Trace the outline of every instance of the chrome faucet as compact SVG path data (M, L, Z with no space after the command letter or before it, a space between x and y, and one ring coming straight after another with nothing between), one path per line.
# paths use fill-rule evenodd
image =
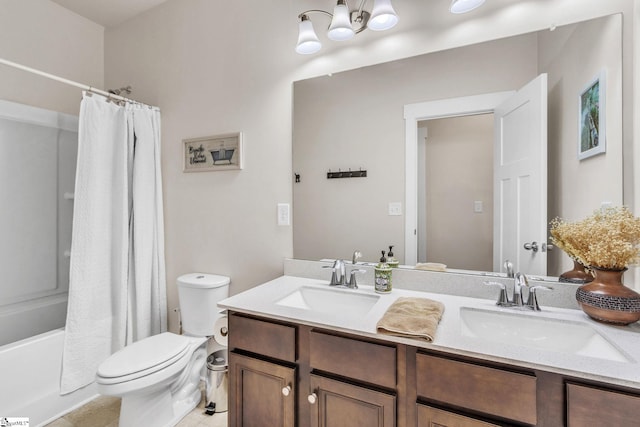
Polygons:
M527 278L523 273L517 272L514 277L514 287L512 303L516 306L523 306L522 289L524 287L528 288L529 287Z
M506 271L506 274L508 278L514 278L513 263L507 259L504 263L504 267Z
M537 290L551 290L554 288L541 285L530 287L526 276L522 273L519 272L514 275L514 282L513 297L509 299L505 283L495 282L484 282L485 285L500 287L500 291L496 305L504 307L524 308L539 311L541 310L537 300ZM522 291L524 287L528 290L527 301L523 303Z
M554 289L547 286L539 285L535 286L529 288L528 298L525 306L535 311L541 311L540 307L537 300L537 290L542 290L549 291Z
M342 286L354 289L358 289L356 277L356 274L361 274L366 273L366 270L354 268L350 271L348 283L346 276L347 276L346 272L345 261L338 259L334 261L334 262L332 267L325 266L322 268L332 268L332 274L329 286ZM355 255L354 258L355 261Z
M332 274L330 284L330 286L345 286L345 281L346 271L344 261L336 258L332 267L325 266L324 268L332 268Z

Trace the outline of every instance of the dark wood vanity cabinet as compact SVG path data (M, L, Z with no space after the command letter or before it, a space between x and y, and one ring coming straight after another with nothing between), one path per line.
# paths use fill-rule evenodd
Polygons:
M554 373L491 362L472 357L455 355L364 337L236 313L229 313L229 371L230 379L229 402L229 426L236 427L492 427L498 426L575 427L595 426L624 427L640 425L640 391L578 379Z
M335 380L328 377L310 374L310 382L313 393L310 398L313 402L311 406L310 423L311 427L392 427L396 425L396 400L394 395L342 381Z
M536 379L534 375L510 371L418 352L416 358L417 394L419 399L433 402L495 417L499 419L532 425L537 425L537 394Z
M310 379L311 427L396 427L396 346L385 345L331 334L311 329L309 336L309 361L311 372Z
M237 331L229 339L229 381L229 427L271 427L275 426L296 427L296 395L295 391L298 378L296 362L296 326L287 325L235 315L229 316L229 330Z
M396 427L396 346L379 344L352 337L341 336L301 325L290 325L233 313L229 317L229 346L230 404L229 425L235 427L276 427L280 426L343 427Z
M500 425L487 422L461 415L451 412L439 409L427 405L419 404L417 406L417 427L500 427Z
M631 394L623 393L599 387L586 386L569 382L566 387L567 393L567 427L595 426L623 427L640 425L640 396Z
M229 392L238 398L232 399L233 407L230 411L229 426L272 426L295 427L295 398L292 389L297 377L295 368L285 366L237 354L231 353L229 359L229 370L232 381Z

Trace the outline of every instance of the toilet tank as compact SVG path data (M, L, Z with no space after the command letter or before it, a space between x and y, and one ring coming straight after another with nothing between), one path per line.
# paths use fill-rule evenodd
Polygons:
M202 273L190 273L178 277L177 282L179 302L183 333L192 336L212 336L214 333L214 325L217 319L221 317L220 310L217 306L218 302L228 297L230 278L225 276Z

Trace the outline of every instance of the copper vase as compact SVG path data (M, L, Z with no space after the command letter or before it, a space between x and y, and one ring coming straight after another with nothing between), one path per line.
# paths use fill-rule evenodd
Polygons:
M573 269L563 273L559 277L559 281L567 283L582 284L588 283L592 281L594 277L590 273L586 271L585 266L573 259Z
M595 275L594 279L589 283L580 286L576 292L576 298L583 311L593 319L601 322L619 325L627 325L640 320L640 294L622 284L622 277L626 269L618 270L603 269L596 267L590 267Z

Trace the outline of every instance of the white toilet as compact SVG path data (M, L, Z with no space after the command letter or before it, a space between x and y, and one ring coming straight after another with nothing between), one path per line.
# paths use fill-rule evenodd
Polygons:
M96 379L99 394L122 397L119 427L145 426L174 426L187 414L197 406L201 398L199 383L205 367L208 337L216 335L216 322L220 322L222 315L215 304L228 296L229 277L209 274L192 273L181 276L177 279L179 302L184 336L167 332L146 338L132 344L113 354L99 366Z

